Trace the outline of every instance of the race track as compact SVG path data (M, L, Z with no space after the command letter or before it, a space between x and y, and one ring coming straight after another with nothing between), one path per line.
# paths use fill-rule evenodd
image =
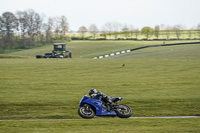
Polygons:
M131 117L128 119L178 119L182 118L180 119L187 118L200 118L200 116L160 116L158 117ZM82 119L11 119L9 120L0 120L1 121L63 121L78 120L84 120ZM92 119L97 119L98 117L94 118ZM120 119L118 117L114 117L116 118Z

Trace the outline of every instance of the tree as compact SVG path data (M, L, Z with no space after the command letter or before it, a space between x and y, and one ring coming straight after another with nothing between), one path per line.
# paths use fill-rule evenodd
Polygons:
M0 31L2 35L3 45L2 43L2 48L5 49L9 48L9 49L13 48L14 42L13 44L13 39L14 31L17 30L18 26L18 21L16 17L13 13L9 12L6 12L2 14L2 17L0 17Z
M110 39L112 34L113 28L112 23L110 22L108 22L104 24L102 29L104 34L107 34L110 35ZM105 36L106 36L107 35L105 35Z
M54 31L56 39L58 39L60 35L61 31L60 22L59 17L55 17L53 18L54 24Z
M137 39L140 32L138 28L134 28L134 26L133 25L129 25L128 28L130 30L128 30L131 35L132 38L134 34L135 35L135 39Z
M180 37L182 33L182 26L180 25L175 25L173 29L174 32L177 37L177 39L180 39Z
M187 32L189 39L192 39L192 35L194 30L192 27L191 29L187 30Z
M116 40L118 38L119 30L120 30L122 25L121 24L117 22L113 22L112 25L115 38Z
M42 23L43 21L41 16L33 10L31 9L27 10L22 12L22 11L17 12L17 14L20 24L20 29L22 33L22 35L23 39L26 35L28 37L28 41L26 42L27 46L34 46L35 44L35 37L40 35L41 33L41 28L43 23Z
M85 26L81 26L79 29L79 31L78 31L81 35L82 39L84 39L84 36L87 31L87 28Z
M165 33L168 41L169 37L170 39L171 32L173 28L171 26L167 26L165 29Z
M197 26L198 33L199 35L199 39L200 37L200 22Z
M3 38L2 33L1 30L2 32L2 27L3 25L1 21L0 21L0 52L3 47L2 40L2 36ZM0 15L0 20L1 20L1 16Z
M54 23L52 18L49 18L47 23L45 27L46 31L45 29L46 33L46 43L50 43L52 40L52 32Z
M154 29L154 33L157 38L158 39L160 35L160 26L158 25L156 25Z
M61 37L61 39L66 36L66 32L68 32L68 28L69 30L68 25L67 18L65 16L61 16L60 21Z
M125 26L122 28L123 33L124 32L126 39L128 38L129 29L128 29L127 25L123 25Z
M2 36L3 32L2 33L3 29L3 22L1 20L2 19L0 15L0 37Z
M98 33L98 29L96 25L95 24L91 24L89 27L89 32L92 34L93 38L94 40L95 38Z
M165 25L163 24L160 25L160 30L165 30Z
M148 40L148 39L152 34L153 36L154 30L150 27L143 27L141 31L141 33L145 35L147 40Z
M135 29L133 25L130 25L128 26L129 32L131 35L132 38L135 30Z
M102 34L100 34L100 36L104 36L105 39L107 39L107 32L105 26L103 26L102 29Z
M134 29L134 31L136 39L138 39L138 36L140 32L138 28Z

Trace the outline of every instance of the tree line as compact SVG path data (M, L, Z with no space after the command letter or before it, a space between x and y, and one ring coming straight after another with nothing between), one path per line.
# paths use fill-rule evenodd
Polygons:
M75 40L94 39L99 40L112 39L119 40L123 39L140 40L147 40L150 38L167 40L172 38L181 39L182 36L186 34L188 39L200 39L200 23L196 26L186 31L182 25L167 26L163 24L154 26L154 28L150 27L144 27L140 30L132 25L123 25L117 22L107 22L99 29L95 24L91 24L89 27L83 26L80 27L77 32L69 31L69 25L65 16L55 17L51 17L47 19L49 20L44 20L44 16L38 13L31 9L27 9L29 10L15 12L15 14L11 12L4 12L0 17L0 50L13 49L25 49L60 41Z
M133 40L138 40L140 35L140 39L143 40L147 40L151 37L152 38L154 38L154 40L159 40L159 39L163 40L176 39L181 39L181 37L185 39L200 39L200 23L198 24L197 25L197 26L187 30L183 28L185 27L183 26L178 24L173 26L165 25L167 26L163 25L165 24L157 25L153 28L148 26L144 27L140 30L132 25L126 26L128 25L123 25L117 22L106 22L102 27L100 31L97 26L94 24L90 25L88 28L85 26L81 26L78 31L79 35L74 34L74 36L72 36L72 39L113 39L118 40L122 39ZM188 37L183 37L181 36L185 35ZM99 35L98 37L96 36Z
M53 17L49 18L47 22L44 21L44 16L38 13L31 9L28 10L15 12L15 14L11 12L4 12L0 17L0 48L1 50L10 49L22 49L31 48L35 46L43 45L49 43L51 43L53 39L56 40L66 40L68 39L66 35L69 29L69 25L65 16L55 17Z

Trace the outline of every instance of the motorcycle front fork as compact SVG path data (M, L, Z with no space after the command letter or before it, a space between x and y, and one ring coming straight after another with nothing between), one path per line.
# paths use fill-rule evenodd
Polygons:
M86 104L82 105L84 106L86 111L90 111L91 109L90 105Z

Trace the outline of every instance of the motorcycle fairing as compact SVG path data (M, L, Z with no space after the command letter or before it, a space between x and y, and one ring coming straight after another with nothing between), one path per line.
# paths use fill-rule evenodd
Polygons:
M111 111L109 112L105 109L102 107L102 104L103 102L97 99L89 98L91 97L84 96L80 102L79 106L81 107L85 104L88 104L95 108L96 112L96 116L115 116L118 115L114 112L116 111Z

